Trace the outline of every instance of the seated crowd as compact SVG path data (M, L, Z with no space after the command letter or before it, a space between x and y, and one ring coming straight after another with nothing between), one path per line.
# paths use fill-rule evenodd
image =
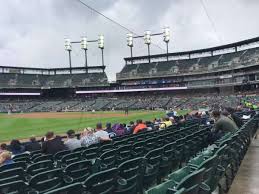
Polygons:
M51 131L47 132L45 136L38 142L33 135L27 143L22 143L16 139L12 140L9 146L4 143L0 145L0 165L10 164L14 162L12 159L13 156L26 152L30 152L40 150L44 154L54 154L60 151L65 150L73 150L80 147L87 147L93 144L106 141L112 141L113 137L131 134L136 134L142 131L153 130L164 130L174 124L176 125L182 123L186 120L200 119L201 124L211 125L212 118L215 123L208 140L211 143L221 137L226 133L236 131L242 125L242 121L235 113L234 109L227 108L223 111L213 111L210 117L207 113L203 114L201 113L190 115L192 114L187 114L183 116L169 116L162 119L155 119L152 121L148 121L144 122L140 119L135 122L131 121L128 125L124 124L115 124L107 123L105 128L103 128L102 123L97 123L96 128L94 129L89 127L84 129L81 134L76 134L74 130L67 130L67 137L65 141L63 141L62 137L54 134L55 133ZM206 120L203 124L202 119L206 118Z

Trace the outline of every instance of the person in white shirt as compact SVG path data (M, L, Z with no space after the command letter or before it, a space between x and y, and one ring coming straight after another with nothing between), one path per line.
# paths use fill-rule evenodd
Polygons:
M110 136L109 138L109 133L107 131L103 130L102 125L102 123L97 123L96 128L96 132L93 134L101 140L99 141L111 141Z
M81 147L81 141L77 139L77 137L75 135L75 131L73 130L68 130L67 133L67 138L68 138L66 142L64 143L67 148L67 149L72 150L76 149L77 148Z

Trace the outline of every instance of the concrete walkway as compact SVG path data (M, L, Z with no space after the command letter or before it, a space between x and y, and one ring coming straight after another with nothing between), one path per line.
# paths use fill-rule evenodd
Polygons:
M255 139L250 146L235 178L228 193L229 194L259 194L259 139Z

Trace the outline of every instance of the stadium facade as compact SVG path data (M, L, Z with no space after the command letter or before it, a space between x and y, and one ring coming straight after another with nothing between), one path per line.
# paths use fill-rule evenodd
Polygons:
M74 107L72 110L82 111L94 109L103 110L115 108L120 110L124 107L130 107L136 109L145 108L168 108L173 104L168 94L176 95L205 94L232 94L241 91L253 90L258 88L259 80L259 46L258 48L259 37L226 45L210 48L183 52L145 56L141 56L125 58L125 65L121 71L117 75L117 81L114 83L109 83L105 71L105 66L93 66L69 68L36 68L18 67L0 66L0 93L2 101L13 99L50 99L67 100L66 104L56 102L56 109L52 107L55 103L45 104L46 110L61 111L68 108ZM139 102L133 97L141 95L152 95L162 94L166 97L162 99L155 99L152 107L149 107L149 100ZM45 111L39 106L39 102L33 104L26 110L35 111ZM1 112L6 112L11 107L5 108L6 104L0 106ZM76 96L82 102L72 102ZM111 99L107 101L102 99L103 97ZM92 103L96 105L91 107Z

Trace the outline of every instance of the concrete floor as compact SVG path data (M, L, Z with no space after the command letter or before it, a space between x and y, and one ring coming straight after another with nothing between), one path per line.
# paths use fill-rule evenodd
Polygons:
M235 178L228 193L229 194L259 194L259 139L255 139L250 146Z

